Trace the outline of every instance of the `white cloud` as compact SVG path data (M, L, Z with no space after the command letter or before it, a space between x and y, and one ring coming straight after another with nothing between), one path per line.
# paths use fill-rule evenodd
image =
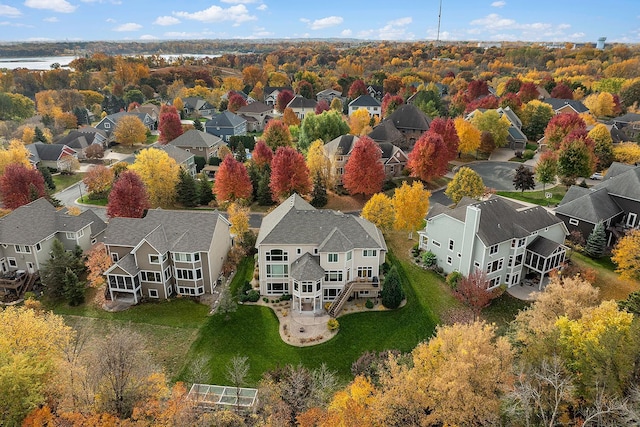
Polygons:
M341 36L346 37L350 37L352 34L352 30L350 29L346 29L341 32Z
M552 25L547 23L539 23L525 24L519 23L512 19L504 18L497 14L493 13L482 18L471 21L470 25L482 27L486 30L493 32L508 30L539 31L548 29L552 27Z
M311 21L310 19L306 18L300 18L299 21L305 23L310 23Z
M20 27L21 28L33 28L33 25L29 25L21 23L18 23L6 21L2 21L1 23L0 21L0 26Z
M57 17L53 16L55 17L48 17L43 19L43 21L48 22L54 23L59 21Z
M571 39L579 39L585 37L586 34L583 32L577 32L567 36Z
M17 8L5 5L0 4L0 16L4 16L12 18L21 16L22 14Z
M65 0L25 0L24 5L30 8L37 9L41 9L50 10L61 13L70 13L75 11L76 7L71 4Z
M113 29L113 31L122 32L138 31L139 30L144 27L142 27L142 25L135 23L126 23L118 26Z
M264 11L268 9L268 6L266 4L262 4L257 7L257 10L262 11Z
M223 3L234 4L248 4L257 2L257 0L219 0Z
M166 32L164 35L165 37L174 39L193 38L207 38L212 37L215 33L208 31L201 32Z
M109 23L115 23L116 21L115 19L111 18L107 18L105 21Z
M230 21L237 24L248 21L252 21L258 19L254 16L250 15L247 9L243 4L241 4L225 9L215 5L204 10L192 13L186 12L173 12L174 15L183 18L209 23L217 23L226 21Z
M155 19L154 24L157 25L166 26L175 25L180 23L182 22L178 19L172 16L161 16Z
M386 25L378 30L378 38L387 40L408 39L413 39L415 35L406 32L406 27L412 23L412 17L404 17L389 21L388 21Z
M492 3L491 4L492 7L501 8L505 6L506 5L506 1L505 1L499 0L501 1L495 1Z
M159 38L157 37L152 35L146 34L141 36L140 35L140 40L156 40Z
M311 23L310 28L313 30L318 30L327 28L339 25L343 22L343 18L339 16L329 16L321 19L317 19Z

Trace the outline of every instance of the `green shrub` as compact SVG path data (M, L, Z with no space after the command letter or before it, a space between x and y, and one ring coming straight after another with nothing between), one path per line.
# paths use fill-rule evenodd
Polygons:
M336 319L333 318L328 320L327 325L329 331L334 331L338 329L339 327L339 323L337 319Z
M256 302L258 301L260 297L260 293L256 290L253 290L253 289L249 291L247 295L247 301L252 302Z
M431 267L435 266L437 261L437 257L433 252L429 251L428 251L422 254L422 261L427 267Z
M459 283L463 276L460 272L456 271L452 271L454 272L449 273L446 278L446 283L454 290L456 290Z
M535 155L535 151L531 150L525 150L522 155L522 157L525 161L528 160L533 159L533 158Z
M264 297L263 300L263 302L268 303L269 302L268 298Z
M281 302L282 301L288 301L292 299L292 295L290 294L285 294L280 297Z
M372 309L374 307L374 303L369 299L367 299L365 305L366 308L368 309Z
M381 294L382 303L386 308L393 309L398 308L405 296L402 287L401 279L396 267L394 265L385 277Z
M24 300L35 300L36 298L36 296L34 292L29 291L24 293Z

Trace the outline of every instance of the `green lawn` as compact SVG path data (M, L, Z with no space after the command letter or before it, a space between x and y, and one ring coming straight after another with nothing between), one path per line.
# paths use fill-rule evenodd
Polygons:
M522 193L519 191L515 192L497 191L498 195L518 200L543 206L555 205L560 203L566 192L566 186L558 185L551 188L546 188L545 191L526 191ZM552 198L548 199L545 198L545 193L552 193Z
M451 296L440 291L440 278L404 261L397 261L391 253L388 259L397 262L407 295L407 303L403 308L393 311L354 313L339 318L340 331L331 341L311 347L295 347L284 343L279 336L277 318L271 309L263 306L239 306L235 313L231 313L227 321L225 315L219 314L211 316L201 331L190 352L189 362L200 357L208 357L211 383L226 383L225 366L233 356L240 355L249 357L250 369L248 383L255 386L265 371L287 364L302 364L312 369L325 362L330 369L337 371L340 378L347 382L351 377L350 366L364 351L371 350L398 349L402 351L410 351L420 342L431 336L439 319L438 313L456 303ZM250 278L253 271L253 259L247 259L240 265L232 286L232 290ZM189 373L187 365L178 378L187 378Z
M73 174L63 174L59 173L52 176L56 187L56 193L82 180L84 176L84 172L83 174L78 172Z
M496 324L498 335L504 335L506 332L510 323L512 322L519 311L528 307L531 303L520 300L512 296L505 292L499 297L492 301L491 305L483 310L481 316L486 322Z
M108 203L108 198L92 199L87 195L84 195L82 198L78 199L80 203L98 206L106 206Z
M630 281L622 280L615 271L616 267L609 257L605 257L598 259L593 259L576 252L572 252L570 260L582 269L594 269L596 272L596 278L593 285L600 289L600 296L601 300L610 300L608 299L621 300L626 299L630 293L635 291L640 290L640 283L636 281Z

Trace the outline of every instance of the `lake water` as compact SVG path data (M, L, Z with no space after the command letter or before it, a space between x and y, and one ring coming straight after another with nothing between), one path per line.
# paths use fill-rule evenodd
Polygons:
M32 70L50 70L52 64L57 63L63 67L68 66L69 63L77 57L75 56L50 56L48 57L35 57L13 58L0 58L0 69L6 68L7 69L26 68ZM201 54L184 54L180 55L176 54L169 54L160 56L168 60L172 60L181 56L186 57L202 58L209 57L219 57L219 54L213 54L209 55Z

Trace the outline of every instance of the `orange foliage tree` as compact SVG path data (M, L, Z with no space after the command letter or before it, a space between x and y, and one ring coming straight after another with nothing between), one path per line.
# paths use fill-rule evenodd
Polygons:
M370 196L381 191L383 182L385 178L384 167L380 161L381 155L379 147L372 139L367 136L362 136L355 145L345 167L343 178L344 187L353 195L360 194L366 196Z
M299 152L290 147L281 147L277 149L271 163L271 177L269 185L275 202L281 198L285 198L295 192L301 194L307 194L311 189L311 180L309 175L309 171L304 158Z
M232 202L239 199L250 199L253 189L248 173L244 165L230 156L226 156L223 161L216 175L213 192L219 202Z

